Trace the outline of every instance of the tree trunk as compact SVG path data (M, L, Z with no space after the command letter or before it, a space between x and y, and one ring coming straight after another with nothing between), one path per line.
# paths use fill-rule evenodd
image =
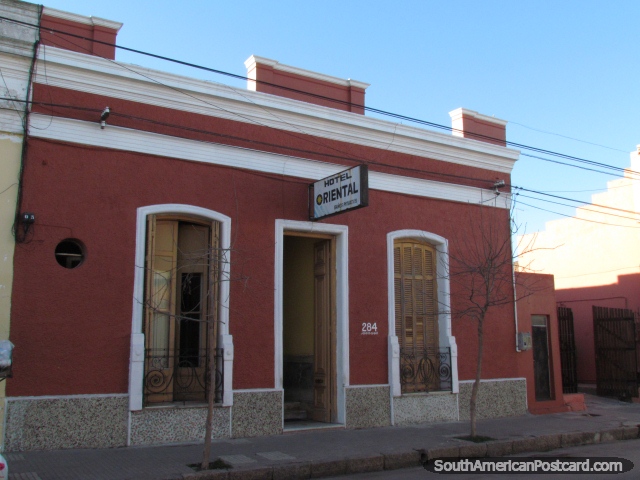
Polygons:
M476 375L471 394L470 405L470 435L473 439L477 435L476 424L477 414L476 410L478 393L480 385L483 351L483 328L484 314L478 320L478 345L477 362Z
M207 326L208 361L209 368L208 393L208 407L206 423L203 453L203 457L201 465L202 470L208 469L212 439L212 430L214 403L216 381L215 348L215 320L209 319Z

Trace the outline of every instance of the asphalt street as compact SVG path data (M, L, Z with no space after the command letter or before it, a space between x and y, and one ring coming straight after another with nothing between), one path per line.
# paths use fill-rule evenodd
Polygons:
M508 456L501 459L545 458L559 457L566 460L571 457L597 457L602 460L603 457L622 458L629 460L634 464L633 470L623 473L554 474L546 473L535 474L531 473L523 474L468 473L464 474L441 474L429 472L422 467L392 471L387 471L335 477L330 477L335 480L362 480L366 479L403 480L438 479L447 480L475 480L496 479L523 480L548 476L555 480L575 480L579 478L587 478L591 480L635 479L640 478L640 439L621 442L581 446L561 449L550 452Z

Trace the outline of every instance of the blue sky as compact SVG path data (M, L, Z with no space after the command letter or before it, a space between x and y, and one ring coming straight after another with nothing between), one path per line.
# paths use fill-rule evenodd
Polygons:
M449 111L462 107L507 120L507 139L516 142L621 167L629 167L629 154L640 142L640 27L640 3L636 0L595 1L591 0L536 1L532 2L500 0L414 1L256 1L127 1L49 0L44 6L124 22L117 44L242 75L246 73L243 62L252 54L274 59L282 63L345 78L368 82L366 105L450 126ZM511 177L514 185L588 201L591 194L606 188L606 181L616 178L521 156ZM233 83L227 78L120 51L117 60L243 87L243 83ZM544 222L561 216L521 204L515 213L518 222L527 233L545 228ZM527 199L531 205L570 215L574 209Z

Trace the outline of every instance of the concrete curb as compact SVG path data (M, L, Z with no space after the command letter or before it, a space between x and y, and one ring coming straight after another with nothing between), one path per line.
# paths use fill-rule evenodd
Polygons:
M583 445L621 441L640 438L640 426L629 426L594 432L577 432L550 434L511 440L500 440L486 443L439 447L425 450L373 455L361 457L355 457L338 460L305 462L248 468L244 467L231 470L217 470L183 475L179 480L297 480L407 468L420 466L423 462L439 458L486 457L496 457L531 452L546 452L557 449Z

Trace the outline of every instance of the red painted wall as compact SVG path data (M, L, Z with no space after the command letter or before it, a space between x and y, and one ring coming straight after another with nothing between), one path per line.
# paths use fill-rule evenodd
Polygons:
M107 393L127 392L133 289L136 209L141 206L165 203L189 204L214 210L232 217L233 258L232 275L240 269L248 283L231 283L230 328L235 344L234 388L273 388L273 335L274 219L308 220L306 180L105 149L30 139L25 164L22 211L34 212L37 219L27 243L16 245L11 338L16 347L14 357L14 378L7 381L8 396ZM349 225L350 384L387 384L387 310L386 233L404 228L430 231L449 239L452 256L464 248L461 240L478 238L479 233L468 220L482 213L492 227L508 231L508 211L371 190L369 207L328 219L327 223ZM407 175L453 181L437 174L453 172L479 178L460 182L485 186L492 172L322 139L287 133L253 125L199 116L52 88L48 102L95 107L98 112L108 104L114 108L108 123L267 150L293 153L279 144L318 151L304 156L336 163L353 164L350 160L334 158L336 150L348 158L384 159L385 163L433 169L434 173L423 174L401 169ZM512 304L494 309L487 321L483 378L517 377ZM472 378L475 372L476 331L468 320L454 320L453 329L459 348L459 373L462 380ZM88 257L81 267L67 271L56 263L53 251L60 240L71 237L83 241ZM379 336L360 336L361 322L377 322ZM63 110L70 116L98 121L85 111ZM178 124L180 128L134 119L133 115ZM399 173L398 168L370 164L370 170ZM40 100L48 95L38 84L33 95ZM209 131L245 139L215 136L202 132L203 124Z
M117 31L97 25L90 25L71 21L51 16L44 14L41 20L40 39L42 44L86 54L95 55L110 59L115 59L115 47L110 45L116 44ZM107 43L96 43L94 40ZM68 33L72 35L64 35Z
M49 115L60 116L98 123L103 109L109 105L111 112L107 124L196 140L231 145L351 166L366 162L374 170L387 173L491 189L496 179L507 179L508 175L500 172L465 166L441 161L322 138L295 132L282 131L249 123L187 113L165 108L43 85L35 84L33 98L33 111ZM507 185L502 191L510 191Z
M342 85L277 69L258 61L255 66L254 84L256 91L280 96L306 102L361 114L364 114L365 90L359 87ZM306 92L313 95L310 95L298 92Z
M517 305L519 332L532 332L531 321L531 315L544 315L548 317L549 350L551 393L552 400L546 401L536 401L535 394L535 384L533 354L533 350L523 351L517 354L518 366L522 376L526 378L528 407L531 413L538 414L567 411L562 391L562 372L561 368L559 335L553 275L548 275L519 272L516 277L518 295L520 298Z

